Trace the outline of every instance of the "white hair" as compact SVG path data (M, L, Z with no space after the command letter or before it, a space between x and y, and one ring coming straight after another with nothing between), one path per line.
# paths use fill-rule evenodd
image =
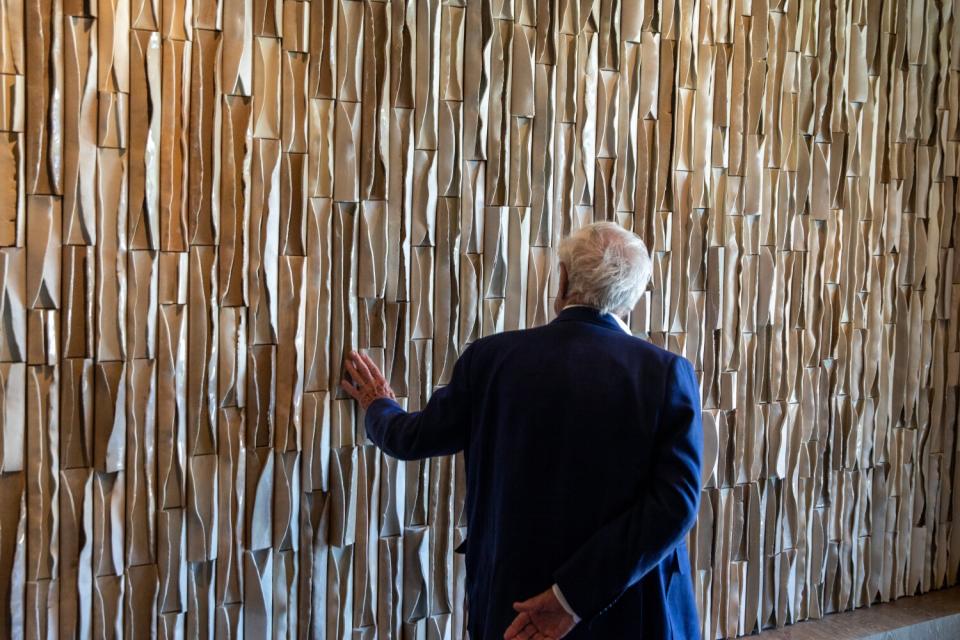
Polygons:
M652 265L646 246L637 235L612 222L599 222L584 226L562 241L559 248L559 261L566 267L568 283L567 297L571 303L588 305L599 309L603 313L626 313L633 309L649 282L652 271Z

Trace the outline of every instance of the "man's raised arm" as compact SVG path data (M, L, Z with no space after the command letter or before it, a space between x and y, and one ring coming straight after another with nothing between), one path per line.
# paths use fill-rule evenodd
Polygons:
M343 380L340 385L366 409L366 432L370 439L387 454L405 460L452 454L464 449L467 441L470 418L470 401L468 371L471 349L467 348L457 362L448 385L435 391L422 411L410 413L404 410L396 401L382 374L370 358L354 352L344 362L353 382Z

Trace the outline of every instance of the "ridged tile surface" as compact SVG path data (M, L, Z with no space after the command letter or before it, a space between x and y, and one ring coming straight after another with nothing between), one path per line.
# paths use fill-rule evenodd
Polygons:
M0 0L0 637L462 638L465 621L463 557L452 552L466 537L463 457L402 463L384 456L364 437L363 413L338 387L344 353L363 348L380 364L404 405L417 410L449 376L464 346L487 334L548 323L557 286L556 247L562 236L593 220L612 220L640 234L651 248L654 281L628 320L635 333L692 360L702 382L706 460L700 516L689 538L692 576L706 638L730 637L954 584L960 567L958 398L960 394L960 2L858 0Z

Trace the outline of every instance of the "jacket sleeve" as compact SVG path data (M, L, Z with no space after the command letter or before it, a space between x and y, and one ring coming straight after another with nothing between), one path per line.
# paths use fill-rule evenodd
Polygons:
M466 349L457 362L448 385L435 391L422 411L409 413L395 401L388 399L378 399L369 406L366 413L365 424L368 437L387 454L402 460L409 460L457 453L465 447L469 433L470 414L469 363L473 346Z
M587 621L607 609L629 588L639 581L673 550L693 524L698 513L701 482L702 432L698 384L690 363L677 356L671 363L651 460L652 464L646 487L635 504L596 531L554 574L556 582L572 608Z

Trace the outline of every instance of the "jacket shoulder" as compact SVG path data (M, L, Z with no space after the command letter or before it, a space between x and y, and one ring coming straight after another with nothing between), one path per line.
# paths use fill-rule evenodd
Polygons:
M493 334L476 339L467 346L464 351L470 350L477 353L482 352L491 348L500 348L516 342L521 339L525 335L545 327L538 327L538 328L514 330Z
M635 336L629 336L623 334L633 349L635 349L647 358L654 360L666 367L671 366L678 358L681 359L684 357L656 345L643 338Z
M649 363L653 363L657 366L667 369L673 366L678 359L686 361L682 356L658 346L644 338L629 334L622 332L611 332L610 344L616 349L627 353L633 357L640 358Z
M677 359L687 360L681 356L658 346L643 338L627 334L621 331L610 330L608 338L604 338L602 342L606 342L613 348L620 351L625 350L633 355L644 359L666 369L674 365ZM479 338L466 347L475 354L491 351L498 352L536 337L549 338L552 332L559 329L558 325L550 323L538 327L507 331Z

